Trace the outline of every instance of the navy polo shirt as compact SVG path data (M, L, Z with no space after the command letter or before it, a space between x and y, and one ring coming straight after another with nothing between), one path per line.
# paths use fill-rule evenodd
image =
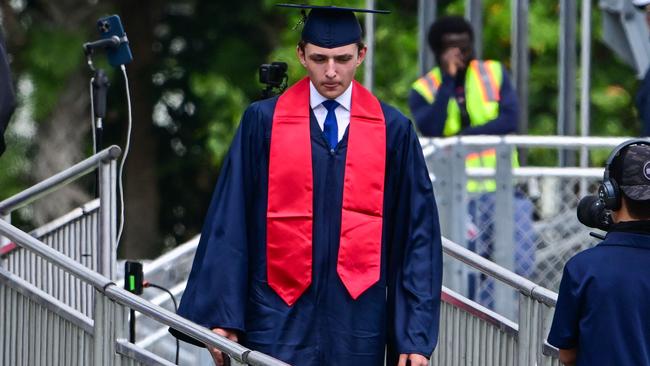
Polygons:
M574 256L566 264L560 286L558 299L548 342L558 348L567 349L577 348L577 366L586 365L615 365L619 366L632 365L650 365L650 235L625 232L609 232L603 242Z

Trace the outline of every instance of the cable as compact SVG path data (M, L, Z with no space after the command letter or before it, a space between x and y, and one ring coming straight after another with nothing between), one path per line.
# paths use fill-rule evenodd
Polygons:
M143 281L143 287L146 288L152 287L161 290L165 292L170 296L174 306L175 313L179 312L178 311L178 308L177 303L175 297L171 291L161 286L147 281ZM179 351L180 345L179 340L180 339L176 338L176 345L175 364L178 365L179 363Z
M128 110L128 125L126 145L123 157L120 164L118 176L118 185L120 200L120 222L116 242L116 247L119 247L119 245L124 228L125 216L124 195L123 186L124 165L129 152L132 127L132 115L131 102L128 78L125 66L121 65L120 67L124 76Z

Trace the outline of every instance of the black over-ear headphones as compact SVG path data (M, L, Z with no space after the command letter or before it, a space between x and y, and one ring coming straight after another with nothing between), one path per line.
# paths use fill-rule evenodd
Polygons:
M621 195L618 183L611 175L611 170L613 162L618 158L623 150L632 145L645 145L650 146L650 140L644 139L632 139L622 143L614 148L607 160L604 172L603 181L598 190L599 199L603 201L606 209L613 210L618 210L621 205Z

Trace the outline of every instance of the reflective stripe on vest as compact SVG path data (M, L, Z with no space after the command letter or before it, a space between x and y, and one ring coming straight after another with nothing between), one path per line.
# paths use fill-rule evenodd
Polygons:
M442 81L442 79L439 68L434 68L434 69L422 77L417 80L412 84L412 88L418 92L429 104L432 104L434 100L436 92Z
M471 127L480 126L498 117L499 109L499 94L503 77L501 63L494 61L482 61L472 60L466 74L465 86L466 108L470 117ZM447 118L443 132L443 136L452 136L458 134L461 129L461 123L460 110L454 98L450 98L447 110Z
M497 163L496 154L496 148L491 148L478 152L474 152L467 154L465 162L466 162L466 168L496 168ZM467 179L467 192L474 193L495 192L497 187L495 179ZM519 168L517 149L512 149L512 168Z
M468 69L465 82L466 106L472 126L479 126L498 117L498 104L500 97L500 89L503 78L501 62L489 60L485 61L472 60ZM442 81L442 75L439 66L435 68L412 84L412 88L420 94L429 104L433 103L437 91ZM447 108L447 118L443 132L444 136L456 135L461 129L460 111L455 98L450 98Z
M469 153L466 157L466 168L496 167L496 149L492 148L478 152ZM483 180L467 179L467 191L475 193L480 192L492 192L496 191L496 181L493 179L483 179Z

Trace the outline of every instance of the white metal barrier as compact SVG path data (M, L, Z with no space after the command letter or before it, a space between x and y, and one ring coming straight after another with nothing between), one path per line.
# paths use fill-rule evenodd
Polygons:
M0 219L0 233L25 249L31 251L72 275L91 285L95 291L95 307L91 324L86 316L69 307L6 270L0 269L0 302L3 316L8 318L0 324L0 348L1 354L14 364L51 364L50 359L40 362L31 363L24 352L37 344L43 346L48 357L68 365L68 360L87 360L90 353L93 365L151 364L156 357L134 345L126 345L123 340L126 333L126 317L128 309L132 309L156 320L167 327L172 327L206 344L220 349L237 362L247 365L280 366L285 364L268 356L246 348L147 301L119 287L109 279L87 268L6 222ZM86 343L73 349L68 339L86 340L92 331L92 348ZM38 325L46 327L46 331L34 332L35 327L26 327L30 323L35 326L38 319ZM134 352L138 354L138 358L131 356ZM38 316L45 312L46 316Z
M441 309L441 335L438 348L432 358L433 364L446 365L479 365L483 366L518 365L559 365L557 349L545 343L553 313L553 309L557 300L557 294L482 257L443 237L443 251L448 256L462 262L503 283L518 293L518 320L517 324L498 314L449 290L447 295L443 295L443 305Z
M547 288L557 291L564 264L574 254L595 244L596 240L588 236L589 229L579 223L576 214L577 203L582 196L595 192L602 178L603 168L586 166L587 156L595 151L604 159L612 148L629 138L506 135L508 136L461 136L437 139L420 139L433 181L443 235L501 265ZM517 295L509 288L486 278L473 269L446 260L444 284L453 290L490 308L512 320L517 320ZM577 155L576 162L581 162L582 166L532 166L512 167L512 153L517 149L535 149L540 153L567 156L566 151L573 151ZM496 150L496 168L465 168L466 154L491 148ZM496 191L486 193L468 192L467 183L469 179L480 182L489 179L496 183Z
M0 202L0 310L0 365L15 365L85 364L102 365L171 365L169 361L139 346L125 341L128 309L134 309L150 321L154 320L165 329L171 326L207 344L217 347L231 356L234 365L283 365L283 363L224 339L162 308L123 290L112 282L116 276L116 253L115 242L116 220L116 160L120 153L120 148L113 146L5 200ZM27 234L10 225L12 212L95 170L99 171L99 198L54 221Z
M112 146L75 165L19 193L0 202L0 216L10 223L12 212L31 203L71 182L97 170L99 174L99 198L32 232L33 236L40 239L51 247L90 269L103 273L110 278L114 278L116 258L115 242L116 204L116 160L120 154L120 147ZM4 245L0 245L0 262L2 267L85 315L90 316L93 308L93 288L31 252L4 240Z
M513 321L443 286L440 322L440 331L438 345L431 358L431 365L474 365L478 366L525 365L559 365L557 350L545 342L556 298L554 293L478 255L447 239L443 239L443 248L447 262L453 260L504 283L516 293L513 302L518 303L519 315L517 321ZM143 267L145 280L150 278L171 289L175 295L181 296L187 277L176 273L188 273L198 242L198 238L195 238ZM140 322L138 330L139 339L138 344L150 350L155 350L157 354L172 346L171 340L164 329L154 323ZM152 302L169 305L168 297L162 295L152 298Z
M0 344L4 363L31 364L45 358L57 357L63 365L78 360L87 361L90 356L95 364L164 364L168 362L159 356L160 346L168 350L171 342L161 343L155 338L169 338L166 331L169 311L163 317L155 305L136 302L137 298L109 282L98 288L97 284L80 277L79 269L70 270L56 261L54 266L42 258L43 253L36 249L36 266L27 266L21 273L34 283L19 278L9 271L0 269L0 310L5 317L3 330L14 332L39 324L44 327L41 332L24 332L18 338L3 338ZM555 294L522 277L517 275L446 239L442 241L447 261L461 260L470 268L505 283L513 293L512 301L517 307L517 323L446 288L442 295L440 336L438 346L431 359L431 365L558 365L557 351L544 342L555 302ZM85 257L82 248L90 242L97 242L99 204L93 202L61 219L33 232L35 236L51 241L51 246L62 251L81 268ZM175 294L180 295L191 264L198 237L146 266L144 278L174 289ZM56 268L58 281L69 284L79 280L96 295L95 307L96 317L86 301L85 307L79 305L78 289L63 297L68 306L45 292L56 293L56 286L42 286L43 268ZM524 167L513 170L511 178L535 176L540 170L546 175L580 177L593 177L601 174L601 169L593 168L581 171L579 176L564 169ZM126 313L129 306L143 311L144 316L139 316L139 329L148 334L135 345L125 342L125 329L115 325L126 323ZM71 337L78 341L71 354L65 347L68 343L52 343L43 350L31 352L25 357L21 352L22 347L35 347L51 342L52 337L65 340ZM435 149L448 149L454 139L439 140L435 146L425 143L425 151L430 156ZM482 169L467 172L466 177L490 177L496 170ZM250 350L233 359L254 364L255 354ZM624 139L606 140L588 142L600 146L618 143ZM2 264L12 263L25 265L26 260L6 257ZM149 297L157 304L166 303L165 295ZM538 145L557 144L556 140L535 140ZM101 349L105 357L87 350ZM436 185L444 181L444 177L436 176ZM489 140L481 139L479 144L496 142ZM21 250L9 254L28 253L32 251ZM96 264L99 269L101 261L93 261L90 266ZM155 350L155 354L145 350L142 346ZM0 234L4 234L2 222L0 224ZM92 347L87 346L88 339L92 340ZM60 354L47 353L57 349ZM496 137L499 142L509 139ZM73 240L80 244L72 245Z
M19 247L14 244L2 255L4 268L56 298L87 316L91 316L93 305L93 288L32 253ZM31 232L34 237L39 239L49 246L66 255L90 269L97 270L97 253L99 253L98 226L100 200L96 199L60 218Z

